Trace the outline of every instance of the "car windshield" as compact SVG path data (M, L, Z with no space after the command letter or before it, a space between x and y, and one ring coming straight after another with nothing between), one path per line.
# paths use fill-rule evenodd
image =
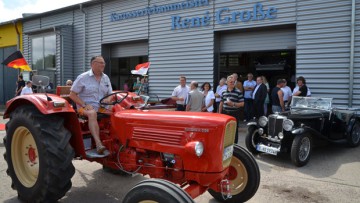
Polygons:
M302 97L294 96L293 98L292 96L291 108L309 108L326 110L330 110L332 105L332 98L328 98L312 97Z

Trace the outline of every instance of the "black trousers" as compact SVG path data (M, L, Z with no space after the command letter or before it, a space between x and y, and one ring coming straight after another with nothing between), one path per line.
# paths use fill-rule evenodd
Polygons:
M264 115L264 101L258 101L254 100L254 117L258 118L257 119L262 116Z
M244 106L245 110L244 108L245 117L246 121L248 121L252 119L253 117L253 99L249 98L244 98Z
M238 144L238 132L240 116L240 109L234 110L224 110L223 108L222 113L233 117L236 119L236 129L235 140L235 144Z
M176 107L176 111L185 111L186 110L186 106L185 105L177 104Z

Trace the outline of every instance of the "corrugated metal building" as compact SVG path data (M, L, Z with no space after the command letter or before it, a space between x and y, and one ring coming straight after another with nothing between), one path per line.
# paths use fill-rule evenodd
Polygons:
M48 74L56 85L63 85L67 79L75 79L77 75L89 68L89 59L95 55L103 55L107 61L106 72L110 77L116 89L121 89L123 83L129 78L130 71L138 63L149 60L152 64L149 72L150 93L155 94L162 98L169 97L173 89L178 83L179 75L187 76L188 81L195 80L201 83L208 81L215 85L219 78L233 72L245 75L249 72L268 76L272 85L280 76L290 80L297 76L304 76L313 96L334 97L334 104L360 107L360 31L359 24L360 0L330 0L325 2L320 0L287 0L257 1L245 0L241 1L225 0L110 0L106 1L96 0L28 17L23 19L24 53L38 74ZM42 42L42 65L39 64L38 42Z

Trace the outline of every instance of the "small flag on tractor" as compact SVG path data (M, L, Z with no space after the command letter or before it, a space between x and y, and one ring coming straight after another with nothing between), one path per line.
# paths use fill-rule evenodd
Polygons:
M31 69L27 62L26 61L23 55L20 51L16 51L3 61L2 64L7 66L10 67L17 69L21 69L25 71L31 71Z
M148 70L150 67L150 62L145 62L147 63L138 64L135 68L135 70L131 70L131 73L134 74L142 75L146 75Z

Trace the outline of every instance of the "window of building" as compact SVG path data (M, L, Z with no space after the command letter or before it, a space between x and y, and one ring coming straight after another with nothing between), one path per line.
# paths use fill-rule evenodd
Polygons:
M45 36L40 36L32 38L32 69L37 71L44 70L55 70L55 66L56 44L56 36L54 35L47 35Z
M31 52L32 62L32 69L33 74L48 76L50 80L50 84L53 84L48 87L47 88L47 92L54 92L55 77L56 65L56 35L54 34L43 34L45 35L40 35L32 36L31 41L32 48Z

